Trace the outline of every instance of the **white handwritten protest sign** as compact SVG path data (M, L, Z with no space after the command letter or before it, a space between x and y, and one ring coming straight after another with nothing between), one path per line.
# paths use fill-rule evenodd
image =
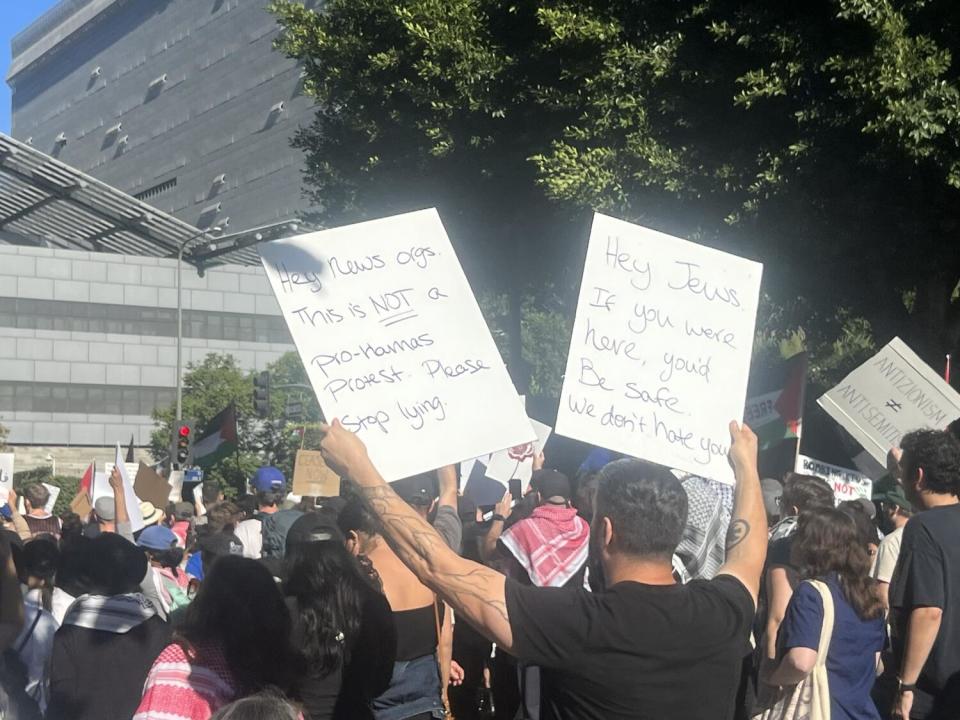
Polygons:
M436 211L427 210L267 243L259 247L263 264L326 418L336 418L363 439L376 466L391 481L448 464L533 440L535 436Z
M872 493L872 479L854 470L827 463L802 455L798 455L795 468L796 472L809 475L814 475L825 479L833 489L836 502L861 498L871 499Z
M597 213L592 228L556 426L557 433L716 480L730 482L734 479L726 456L729 446L728 422L743 416L762 266L757 263Z
M0 493L3 493L0 497L0 504L5 503L10 491L13 489L14 461L15 456L14 453L0 453Z
M840 384L817 400L827 413L851 434L878 463L884 464L889 450L898 446L904 433L920 428L941 429L960 416L960 395L926 364L899 338L895 338L875 356L849 374Z
M48 514L52 514L62 488L46 483L41 484L48 490L49 496L48 500L43 510Z

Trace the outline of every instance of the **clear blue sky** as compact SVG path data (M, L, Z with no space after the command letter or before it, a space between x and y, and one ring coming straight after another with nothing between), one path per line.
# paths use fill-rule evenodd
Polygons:
M0 125L0 131L8 133L10 129L10 118L11 104L9 88L4 79L10 66L10 42L12 37L23 29L47 10L58 2L58 0L0 0L0 77Z

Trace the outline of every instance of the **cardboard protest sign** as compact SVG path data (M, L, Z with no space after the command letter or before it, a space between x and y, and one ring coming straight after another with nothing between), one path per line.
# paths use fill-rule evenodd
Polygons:
M334 497L340 494L340 477L326 465L320 452L312 450L299 450L296 455L292 489L293 495L319 497Z
M46 513L52 514L57 500L61 491L61 487L46 483L42 483L49 493L49 497L47 502L44 507Z
M762 268L761 264L596 213L589 242L555 431L562 435L723 482L734 482L727 458L730 421L743 418Z
M70 504L70 510L78 515L85 522L94 508L86 491L81 490L73 499Z
M146 501L161 509L165 508L169 500L171 489L170 484L150 467L140 462L135 478L134 492L141 501Z
M861 498L872 499L872 479L854 470L830 464L802 455L798 455L795 471L799 473L818 476L826 480L833 489L836 502Z
M517 478L522 481L522 486L526 488L533 472L533 460L538 453L542 451L552 431L551 427L530 418L529 421L537 436L535 441L493 453L486 465L486 476L502 482L506 486L510 479Z
M534 440L534 434L436 211L427 210L271 242L259 246L262 262L326 419L337 418L364 441L372 459L387 480L393 481L471 457Z
M14 462L15 457L14 453L0 453L0 493L2 493L2 497L0 497L0 503L6 502L6 498L13 487L13 479L15 463Z
M132 532L137 532L144 527L144 521L140 509L140 503L135 493L128 466L124 461L124 457L119 441L116 445L116 454L115 465L119 468L123 486L125 504L131 525Z
M840 384L823 395L818 401L825 411L854 437L874 459L883 465L889 450L898 446L903 435L913 430L924 428L941 429L960 416L960 395L926 364L899 338L895 338L875 356L849 374Z

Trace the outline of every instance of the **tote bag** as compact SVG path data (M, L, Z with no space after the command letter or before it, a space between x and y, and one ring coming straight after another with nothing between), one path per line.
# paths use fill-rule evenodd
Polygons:
M824 613L816 663L810 674L795 686L782 687L778 691L772 705L761 713L754 716L753 720L830 720L831 712L828 675L826 665L834 624L834 604L830 588L822 581L808 580L807 582L815 588L822 597Z

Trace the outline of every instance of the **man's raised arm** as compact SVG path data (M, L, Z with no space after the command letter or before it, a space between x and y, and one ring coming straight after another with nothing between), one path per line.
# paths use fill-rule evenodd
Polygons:
M503 649L509 652L513 641L505 600L505 576L482 565L466 560L450 550L435 529L417 515L391 488L373 465L361 440L335 420L332 424L322 426L323 437L321 448L326 463L359 485L366 499L384 527L384 536L397 554L419 580L439 594L455 611Z
M757 465L757 438L750 428L735 422L730 423L731 440L730 459L734 469L736 481L733 510L726 540L726 556L724 564L718 573L731 575L739 579L749 591L756 605L761 576L766 556L768 540L767 520L760 487Z

